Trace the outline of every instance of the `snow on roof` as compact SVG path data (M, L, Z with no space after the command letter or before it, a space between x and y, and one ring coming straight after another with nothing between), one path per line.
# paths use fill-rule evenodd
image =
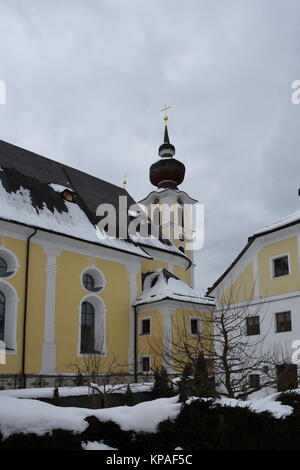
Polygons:
M127 242L123 240L105 237L100 240L97 235L96 228L90 221L84 212L78 204L65 201L63 201L64 205L63 210L59 210L54 204L53 211L49 209L45 202L42 203L42 207L34 206L32 202L32 196L30 190L21 186L16 192L7 192L4 188L0 180L0 217L7 220L19 222L27 225L49 230L60 234L67 235L109 247L125 251L142 256L147 258L151 258L144 250L132 243Z
M272 223L265 226L261 229L255 232L254 236L268 231L273 230L282 226L298 221L300 222L300 210L292 212L288 215L277 220Z
M120 238L110 237L105 234L100 234L95 224L97 223L83 201L81 195L76 203L67 201L60 196L64 190L73 190L66 186L52 183L47 184L22 174L13 169L5 169L0 178L0 218L55 232L64 235L70 236L90 242L116 249L147 258L153 258L142 248L147 246L175 254L185 258L190 262L189 258L182 253L170 242L151 237L144 238L132 237L128 241Z
M199 304L205 304L214 305L213 300L206 298L177 277L165 269L160 269L149 274L145 279L142 294L137 299L134 305L139 305L146 304L166 299L169 299Z

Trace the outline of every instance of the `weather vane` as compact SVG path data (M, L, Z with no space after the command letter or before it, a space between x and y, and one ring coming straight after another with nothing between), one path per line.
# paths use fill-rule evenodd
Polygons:
M167 106L165 103L165 105L161 110L161 112L164 112L165 114L163 119L167 122L168 120L167 110L171 108L171 106Z

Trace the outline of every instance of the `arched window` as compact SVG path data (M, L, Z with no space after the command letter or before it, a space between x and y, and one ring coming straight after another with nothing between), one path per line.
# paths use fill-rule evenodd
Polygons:
M81 310L81 353L91 353L95 352L95 309L91 303L85 301L82 303Z
M4 341L5 323L5 303L6 305L5 295L0 290L0 340L3 341Z

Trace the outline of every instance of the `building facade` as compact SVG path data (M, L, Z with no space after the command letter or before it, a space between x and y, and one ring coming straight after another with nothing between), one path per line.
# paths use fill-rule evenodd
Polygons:
M158 237L120 237L120 198L126 201L127 225L133 219L129 207L136 202L126 190L75 169L7 143L0 140L0 339L2 347L0 365L0 388L79 384L79 370L83 370L87 357L96 356L102 358L101 373L113 365L115 373L122 374L131 380L137 380L138 374L148 374L158 363L163 364L163 354L156 358L148 339L158 338L162 349L170 347L173 330L173 318L180 315L190 327L191 319L200 318L211 309L212 301L199 294L193 287L193 261L184 248L184 240L166 240L160 232ZM165 140L159 151L160 159L150 170L150 178L157 188L141 202L149 208L155 198L162 202L193 200L185 193L177 188L184 178L184 165L173 158L176 149L170 144L166 127ZM102 203L114 207L116 214L116 238L108 237L96 230L98 222L97 209ZM169 365L169 372L175 372Z
M300 300L300 212L296 212L263 228L248 238L248 242L238 256L220 278L208 290L207 294L215 296L218 304L222 304L224 298L230 309L235 309L246 305L247 311L245 322L245 334L249 340L261 341L263 351L274 351L274 375L277 379L272 387L266 388L266 392L298 387L299 366L300 324L299 318ZM258 388L262 378L259 372L252 372L249 378Z

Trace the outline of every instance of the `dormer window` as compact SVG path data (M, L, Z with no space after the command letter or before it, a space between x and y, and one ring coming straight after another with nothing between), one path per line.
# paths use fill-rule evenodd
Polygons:
M77 198L77 197L75 192L68 189L65 189L62 193L63 198L68 201L73 203L76 202Z

